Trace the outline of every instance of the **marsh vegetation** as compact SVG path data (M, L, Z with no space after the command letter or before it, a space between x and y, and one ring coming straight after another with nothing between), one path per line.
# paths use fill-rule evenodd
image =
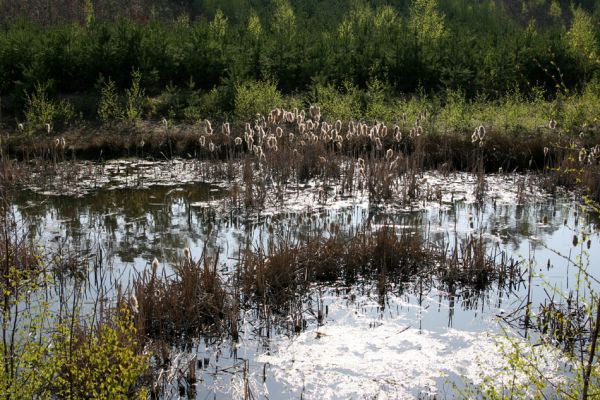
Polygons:
M354 396L409 398L593 398L599 396L598 339L600 329L598 204L600 200L600 110L598 6L594 2L526 1L517 9L511 1L468 3L424 0L338 5L280 1L222 2L219 10L210 2L139 1L115 10L116 1L62 2L41 16L36 0L19 7L0 1L0 288L1 298L0 395L4 398L348 398Z

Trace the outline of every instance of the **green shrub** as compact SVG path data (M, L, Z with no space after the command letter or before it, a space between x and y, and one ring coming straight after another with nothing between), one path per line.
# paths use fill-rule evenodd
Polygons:
M101 80L100 99L98 105L98 118L104 123L113 122L122 119L122 108L119 102L119 98L115 82L109 78L105 81Z
M146 101L144 90L141 87L140 82L142 78L142 73L138 70L134 69L131 74L132 80L130 88L125 90L125 100L126 98L124 117L127 122L137 126L140 122L143 115L143 108Z
M359 118L361 115L360 92L355 86L350 83L345 83L341 91L339 91L332 85L322 85L318 84L314 86L313 90L312 103L319 105L325 118L335 120L339 119L345 121Z
M248 81L244 83L235 85L235 116L241 120L248 120L254 117L256 113L266 114L273 108L281 106L283 102L283 98L276 85L273 81Z
M35 85L34 93L26 93L25 116L25 129L28 134L32 134L44 131L49 131L48 127L52 128L56 124L62 125L73 120L75 116L75 111L72 105L66 101L56 101L49 99L47 92L49 85L48 83L43 84L39 83Z

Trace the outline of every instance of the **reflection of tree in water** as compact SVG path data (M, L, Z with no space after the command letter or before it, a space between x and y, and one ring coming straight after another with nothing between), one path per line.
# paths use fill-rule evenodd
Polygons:
M22 217L25 223L43 241L59 240L63 243L68 243L78 248L84 248L92 242L101 244L108 254L117 254L124 262L131 262L137 256L152 257L159 248L168 250L185 248L188 239L197 241L206 234L206 224L201 210L190 206L191 203L209 200L213 196L208 185L190 185L177 190L166 187L157 187L150 189L128 190L104 190L79 198L60 196L47 197L30 193L20 193L14 201L15 207ZM48 233L48 227L55 227L53 235Z

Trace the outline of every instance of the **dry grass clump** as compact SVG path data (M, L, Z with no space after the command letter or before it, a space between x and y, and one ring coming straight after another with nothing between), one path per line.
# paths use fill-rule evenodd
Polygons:
M434 248L423 244L420 235L403 231L398 234L393 228L385 227L373 233L361 232L348 238L343 235L338 235L325 239L311 239L305 243L290 244L284 243L277 246L270 246L267 250L247 251L240 266L239 279L241 290L248 300L279 306L288 304L304 294L312 284L319 282L352 284L360 279L377 279L384 274L390 282L409 281L415 276L431 269L440 257Z
M496 247L491 252L482 237L472 235L465 241L461 243L455 243L453 248L446 251L443 258L440 262L436 275L443 284L449 287L457 285L467 287L479 291L487 289L492 283L497 282L499 286L510 285L521 281L522 277L521 263L511 258L507 258L506 254Z
M197 261L188 258L175 267L173 276L157 275L155 266L152 271L147 271L136 278L133 284L131 307L136 315L137 326L140 334L150 338L169 339L176 338L183 334L191 336L208 332L217 332L219 328L226 332L237 333L237 315L231 311L235 309L231 296L227 292L220 276L217 271L216 256L212 265L209 257L202 257Z

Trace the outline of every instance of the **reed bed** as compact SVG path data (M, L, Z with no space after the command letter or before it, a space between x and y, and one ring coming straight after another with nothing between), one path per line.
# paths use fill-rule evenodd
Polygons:
M135 278L129 304L135 316L136 326L140 335L147 338L167 340L180 339L184 337L196 337L201 334L209 334L228 333L235 336L237 331L237 317L232 296L227 292L221 277L217 271L216 256L213 261L203 256L197 261L187 258L173 268L173 276L156 274L156 259L151 271L146 271Z

